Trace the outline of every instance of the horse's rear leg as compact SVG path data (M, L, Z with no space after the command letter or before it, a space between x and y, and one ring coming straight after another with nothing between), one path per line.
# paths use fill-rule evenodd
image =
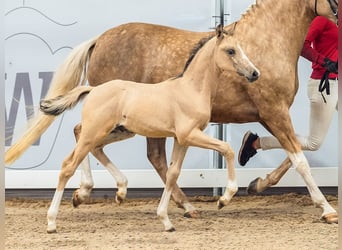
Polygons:
M291 166L292 165L291 160L287 157L282 163L279 167L274 170L269 174L268 173L265 179L263 179L260 177L257 178L250 183L246 191L250 194L254 194L263 192L263 191L272 186L277 184L282 177L288 170Z
M77 145L73 152L63 161L61 172L60 172L58 184L53 198L50 206L47 213L47 233L56 233L56 220L59 208L62 198L65 187L67 182L74 173L76 169L81 162L89 151L89 146L84 144L82 145Z
M161 178L164 183L166 183L166 174L168 170L167 162L166 157L165 146L166 138L147 138L147 156L149 160ZM193 205L189 202L187 197L176 183L172 192L172 196L178 207L185 208L184 217L195 218L199 217L199 213Z
M89 156L87 155L81 164L81 179L80 188L74 191L72 198L73 206L77 207L90 197L91 192L94 185L93 178L91 172L90 164L89 160ZM81 124L79 124L75 126L74 131L74 135L77 143L80 134L81 132Z
M116 203L120 204L121 203L125 200L127 192L127 185L128 181L126 177L109 159L104 153L103 151L103 147L98 147L91 151L94 156L107 168L110 173L114 178L116 180L117 184L118 191L117 191L115 199Z
M127 139L132 137L136 135L135 134L126 130L117 130L112 132L105 138L104 139L100 145L91 151L94 156L100 161L103 166L105 166L110 173L114 178L116 181L118 190L116 194L115 200L118 204L122 203L125 199L127 194L127 185L128 181L126 177L109 159L105 154L103 151L103 147L108 144L119 141Z
M73 205L75 208L77 207L89 198L94 184L89 161L89 156L87 155L83 161L81 163L81 179L80 188L74 191L72 198Z
M81 181L80 188L76 190L73 194L73 199L72 197L74 208L81 204L90 197L91 192L94 184L90 166L89 157L87 156L81 163L82 168L81 169ZM118 191L116 195L116 202L121 203L125 199L127 192L127 180L125 176L120 172L114 164L110 163L111 164L104 165L111 174L115 179L117 183ZM106 145L111 143L117 141L123 140L134 136L134 134L128 131L117 131L108 135L103 141L101 145ZM74 134L77 142L82 128L81 123L74 127Z

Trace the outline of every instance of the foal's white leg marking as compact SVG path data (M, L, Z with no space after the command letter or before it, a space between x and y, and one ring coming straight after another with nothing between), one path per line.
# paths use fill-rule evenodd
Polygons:
M187 138L189 145L215 150L219 152L225 158L227 165L227 170L228 174L227 185L224 195L219 198L218 204L218 208L223 208L221 207L226 206L238 190L238 187L235 174L234 157L234 152L229 144L217 139L211 137L206 134L200 130L193 130L191 134Z
M47 217L48 224L47 227L47 232L50 233L55 233L56 231L56 219L61 201L63 194L64 190L60 191L56 190L52 201L48 210Z
M157 211L157 214L164 226L165 231L174 231L174 227L171 222L168 216L168 207L171 196L172 190L169 190L169 192L165 186Z
M193 211L196 211L196 208L189 202L186 202L182 203L182 205L185 211L184 214L186 214Z
M329 204L324 196L321 192L314 180L311 174L310 168L307 160L303 153L304 152L297 153L295 154L287 152L288 155L292 163L296 170L300 173L304 180L307 186L308 190L315 205L323 209L323 211L322 216L333 213L336 213L336 210Z
M186 146L181 146L175 138L174 143L173 149L170 166L168 169L166 176L166 182L164 190L157 210L157 214L164 226L165 230L171 232L175 230L175 229L170 220L168 216L168 207L171 196L172 191L176 183L179 176L182 164L188 147Z
M92 151L93 155L100 161L102 165L104 165L112 176L113 176L117 183L118 190L115 198L117 203L121 203L126 197L127 191L127 184L128 182L126 177L110 160L105 154L102 147L101 148L97 148L93 150Z
M258 69L250 60L242 49L240 45L241 44L237 44L238 49L239 49L243 59L249 63L249 65L253 67L257 72L260 77L260 71Z
M117 203L121 203L126 197L127 193L127 187L128 181L126 177L113 163L109 161L105 166L116 181L118 190L115 198Z
M237 191L238 189L237 183L236 180L231 180L229 177L227 181L227 186L225 190L225 192L222 197L221 196L218 202L218 208L222 208L224 206L228 205L228 204Z
M106 167L107 169L117 182L117 186L118 190L116 194L115 201L120 204L126 197L127 191L127 185L128 181L126 177L110 160L106 155L103 150L103 146L111 143L133 137L135 134L128 132L118 132L114 133L111 133L104 139L102 143L102 147L98 148L96 148L91 151L96 158L100 161L102 165Z
M84 160L81 163L81 179L80 188L74 192L78 193L77 194L78 202L82 202L91 196L90 195L92 189L94 185L93 179L90 167L89 156L86 156Z

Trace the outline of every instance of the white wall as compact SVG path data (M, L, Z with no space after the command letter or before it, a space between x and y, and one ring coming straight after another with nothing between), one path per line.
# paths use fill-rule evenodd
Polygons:
M26 123L25 99L30 99L30 94L18 96L19 100L14 100L14 85L19 81L19 77L29 77L29 86L32 90L33 98L33 103L26 103L26 105L33 105L33 109L37 110L43 81L39 76L40 72L53 72L74 46L88 39L122 23L137 21L162 24L190 30L209 30L211 23L211 17L212 5L211 1L204 0L180 1L159 1L155 0L143 1L136 0L124 1L49 1L27 1L6 1L6 71L7 75L6 86L6 111L9 116L13 117L17 113L11 109L19 102L18 115L16 119L8 123L8 128L14 127L15 135L20 135ZM79 107L75 111L66 113L63 122L60 118L41 139L40 146L32 146L11 168L59 169L61 160L69 153L74 145L72 130L75 124L79 122ZM131 140L114 144L108 147L116 163L123 168L149 168L150 164L146 159L146 152L145 139L141 137ZM195 166L202 162L208 164L208 153L197 149L186 158L191 159L186 166ZM42 73L46 77L47 73Z

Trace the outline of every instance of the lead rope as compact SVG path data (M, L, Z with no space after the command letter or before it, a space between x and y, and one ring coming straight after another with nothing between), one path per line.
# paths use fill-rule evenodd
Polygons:
M324 103L328 103L326 101L326 99L323 94L323 91L326 90L326 94L329 95L330 95L330 88L329 75L330 73L327 69L321 79L319 86L319 92L320 92L322 97L324 101ZM331 0L327 0L329 3L331 9L335 17L338 18L338 11L333 9L332 5ZM317 10L317 0L315 0L315 7L314 12L315 10L315 15L318 15ZM336 0L334 0L334 2L337 6L337 4ZM338 26L338 21L336 23Z
M321 94L325 104L326 102L327 104L326 99L323 94L323 91L326 90L326 94L329 95L330 95L330 88L329 75L330 73L327 69L321 79L319 86L319 89L318 89Z

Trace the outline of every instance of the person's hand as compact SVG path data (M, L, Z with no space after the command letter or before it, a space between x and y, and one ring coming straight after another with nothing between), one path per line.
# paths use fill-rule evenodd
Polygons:
M326 58L325 57L324 62L322 66L326 68L329 72L336 73L338 72L338 62L333 61L328 58Z

